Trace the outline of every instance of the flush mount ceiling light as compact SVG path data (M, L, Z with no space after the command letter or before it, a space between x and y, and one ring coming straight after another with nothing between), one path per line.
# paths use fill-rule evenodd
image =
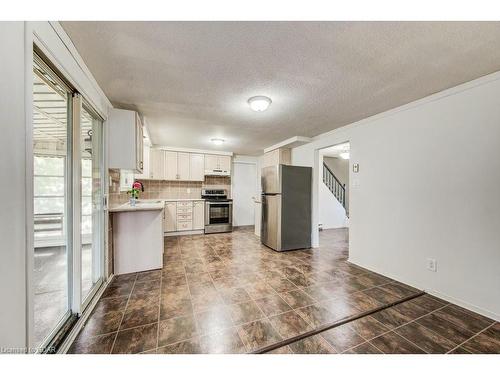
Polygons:
M268 108L272 102L270 98L265 96L255 96L248 99L248 103L250 107L253 111L260 112L262 112L268 109Z
M220 138L212 138L211 141L213 143L216 145L222 145L225 141L224 139Z

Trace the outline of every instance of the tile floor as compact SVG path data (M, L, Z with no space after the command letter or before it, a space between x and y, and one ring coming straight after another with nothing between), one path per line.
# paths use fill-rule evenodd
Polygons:
M248 353L346 317L361 313L414 294L415 289L347 262L347 230L330 230L321 232L321 248L279 253L264 247L249 228L226 234L174 237L166 238L163 270L117 276L107 288L86 324L70 349L71 353ZM430 296L425 295L280 348L271 353L500 353L500 323L496 322Z

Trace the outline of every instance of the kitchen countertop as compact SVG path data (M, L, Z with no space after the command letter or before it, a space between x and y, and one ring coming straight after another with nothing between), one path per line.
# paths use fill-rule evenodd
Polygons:
M154 200L152 201L146 201L138 202L135 206L131 206L128 202L119 206L114 207L109 209L109 212L113 213L122 212L146 211L164 210L164 200Z

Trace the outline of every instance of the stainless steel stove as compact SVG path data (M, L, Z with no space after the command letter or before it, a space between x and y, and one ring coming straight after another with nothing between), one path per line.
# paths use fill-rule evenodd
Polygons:
M202 198L205 199L205 233L215 233L232 232L232 210L233 204L231 199L227 198L227 191L224 189L202 189Z

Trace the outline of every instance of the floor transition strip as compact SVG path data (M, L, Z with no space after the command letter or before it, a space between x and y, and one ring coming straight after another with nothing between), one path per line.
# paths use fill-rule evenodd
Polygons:
M327 324L293 337L274 343L251 352L251 354L263 354L301 340L318 334L325 331L348 323L397 305L422 296L426 294L423 290L414 294L396 301L392 302L356 315L338 320L332 323Z

